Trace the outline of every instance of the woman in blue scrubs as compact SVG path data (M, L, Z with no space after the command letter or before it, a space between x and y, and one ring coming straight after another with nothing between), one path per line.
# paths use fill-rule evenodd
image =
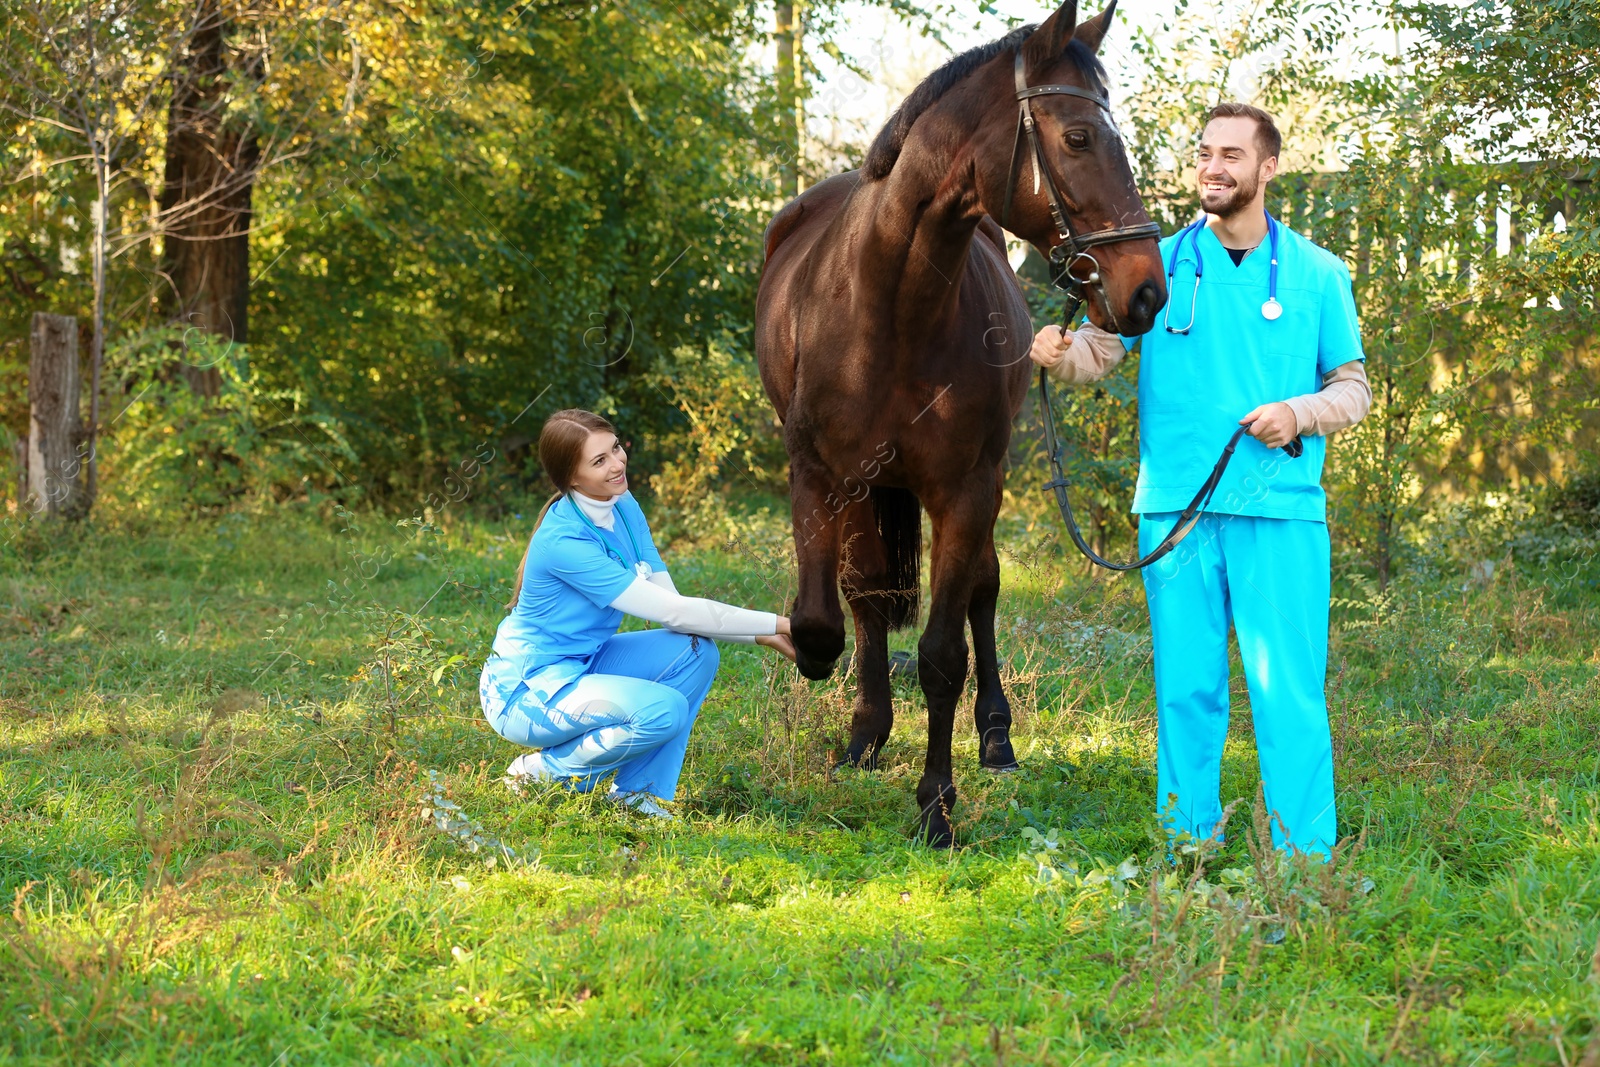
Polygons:
M560 780L585 793L614 772L612 796L646 814L671 818L658 802L673 800L692 725L715 676L719 658L713 639L761 644L793 659L787 617L679 595L653 542L648 524L626 485L626 454L610 422L590 412L570 408L553 414L543 426L538 445L540 462L557 491L543 510L517 574L509 615L501 622L481 677L480 696L488 723L505 739L536 750L516 757L507 769L507 783L518 790L524 782ZM662 625L663 629L617 633L624 613Z

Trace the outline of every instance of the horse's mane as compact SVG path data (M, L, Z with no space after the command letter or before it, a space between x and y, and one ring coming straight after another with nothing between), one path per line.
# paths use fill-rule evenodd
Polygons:
M1037 27L1029 24L1017 28L1000 39L973 48L952 58L928 76L905 98L875 139L867 153L862 166L862 176L869 181L879 181L890 173L916 120L956 84L999 54L1014 52ZM1104 70L1095 54L1081 42L1071 38L1063 54L1087 79L1092 89L1104 85Z

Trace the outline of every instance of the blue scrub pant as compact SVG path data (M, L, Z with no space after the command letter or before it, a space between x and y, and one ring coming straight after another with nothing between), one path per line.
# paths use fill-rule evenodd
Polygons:
M616 772L615 789L626 792L646 792L668 801L674 797L692 725L714 679L720 656L713 640L662 630L615 634L597 650L585 675L554 693L547 704L541 704L522 689L509 701L500 715L488 718L493 729L510 742L543 750L524 760L522 769L537 778L567 779L576 790L588 792L607 774Z
M1208 839L1220 817L1220 772L1229 716L1228 636L1230 621L1236 631L1247 684L1264 789L1275 845L1328 856L1336 840L1331 740L1324 690L1329 627L1330 551L1327 527L1321 522L1205 513L1183 543L1143 573L1152 625L1158 725L1158 807L1168 828ZM1138 534L1141 553L1151 550L1175 524L1177 513L1142 515Z

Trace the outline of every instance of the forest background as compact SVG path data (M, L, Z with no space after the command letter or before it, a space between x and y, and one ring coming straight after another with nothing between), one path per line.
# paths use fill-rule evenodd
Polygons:
M493 504L539 486L531 445L542 416L560 406L591 406L623 426L668 530L716 532L726 499L782 496L784 462L774 419L759 390L749 344L763 225L788 193L853 162L863 144L822 144L806 130L807 101L838 92L840 78L881 78L881 56L852 55L846 8L835 5L478 3L25 3L3 31L6 135L0 157L0 427L15 464L27 426L28 326L37 310L78 316L89 428L79 449L90 491L79 507L165 513L332 501L417 513L471 494ZM1505 490L1582 481L1595 447L1596 142L1600 126L1593 90L1600 25L1593 3L1336 5L1308 0L1182 1L1162 18L1120 29L1111 60L1118 110L1152 216L1174 229L1196 210L1188 163L1201 114L1220 96L1245 96L1278 112L1287 135L1284 174L1270 189L1271 210L1345 259L1354 276L1375 399L1373 416L1334 443L1328 476L1337 542L1382 586L1407 531L1439 504L1499 502ZM1135 448L1131 371L1070 399L1072 462L1099 544L1126 542ZM1031 411L1018 431L1013 495L1034 499L1042 474ZM892 3L892 14L935 39L966 11ZM1040 322L1054 310L1047 293L1031 285ZM15 470L0 489L18 514Z

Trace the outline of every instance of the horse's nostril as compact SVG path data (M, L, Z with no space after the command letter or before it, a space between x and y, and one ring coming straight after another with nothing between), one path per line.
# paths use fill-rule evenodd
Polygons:
M1138 290L1135 296L1136 305L1141 316L1148 315L1153 309L1155 294L1154 287L1146 281Z
M1144 282L1134 293L1129 305L1130 317L1141 323L1152 322L1158 306L1158 295L1154 286L1148 282Z

